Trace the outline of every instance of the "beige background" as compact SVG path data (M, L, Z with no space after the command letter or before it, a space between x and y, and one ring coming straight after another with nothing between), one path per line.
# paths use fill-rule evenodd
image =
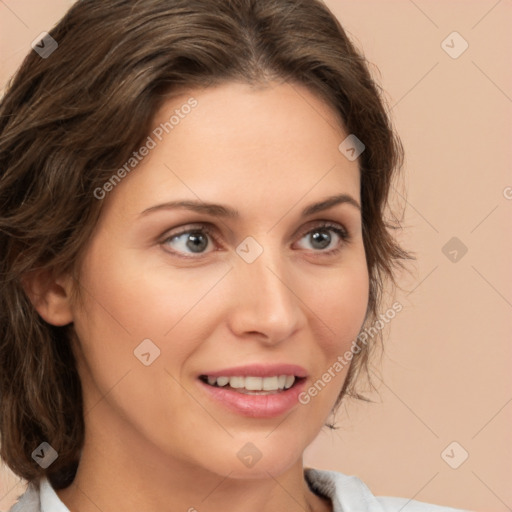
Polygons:
M407 153L405 171L406 203L399 188L394 196L406 209L402 242L419 257L412 277L404 275L397 298L405 308L389 324L380 391L374 404L350 403L338 412L338 431L322 432L306 453L305 464L360 476L375 494L400 496L480 511L512 511L512 391L511 372L512 296L511 235L512 203L512 70L510 65L512 0L449 1L405 0L326 0L348 32L380 73L379 78L388 94L390 108ZM37 36L52 27L72 2L64 0L0 0L0 90L4 87ZM5 469L0 474L0 510L6 511L24 489L24 483ZM457 58L450 57L441 44L455 30L470 46ZM441 250L453 236L467 247L467 253L454 263ZM460 38L450 36L445 43L452 54L462 48ZM470 456L456 470L447 465L460 463L464 449ZM382 308L383 313L392 303L391 299Z

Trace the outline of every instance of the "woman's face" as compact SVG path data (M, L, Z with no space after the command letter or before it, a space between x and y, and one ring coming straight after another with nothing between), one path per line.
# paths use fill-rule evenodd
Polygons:
M334 196L347 195L360 205L360 181L357 161L350 161L337 149L346 136L328 106L302 86L278 85L256 90L239 83L190 92L165 104L156 117L147 152L141 149L126 176L105 195L105 207L84 259L79 278L83 305L73 305L73 322L80 343L79 370L84 391L87 443L106 431L112 444L130 443L132 448L221 474L239 478L278 475L293 465L323 426L342 387L348 367L334 366L360 332L368 301L368 276L362 236L360 208L350 201L334 202L325 210L321 204ZM309 400L297 400L330 369L331 375Z

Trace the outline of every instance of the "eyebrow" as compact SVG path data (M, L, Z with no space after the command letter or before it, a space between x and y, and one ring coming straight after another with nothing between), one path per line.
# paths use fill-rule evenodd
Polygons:
M240 217L239 211L228 206L219 204L190 200L178 200L164 203L150 207L144 210L139 216L143 216L156 211L177 209L182 208L190 210L199 213L207 214L215 217L236 219ZM361 211L361 206L353 197L347 194L340 194L328 197L319 202L314 203L304 208L301 214L301 217L309 216L331 208L340 204L349 204Z

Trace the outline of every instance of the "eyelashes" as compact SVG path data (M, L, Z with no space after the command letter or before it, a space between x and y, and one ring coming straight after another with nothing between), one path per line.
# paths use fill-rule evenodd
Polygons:
M213 240L215 244L222 246L216 232L216 228L209 224L204 223L200 223L193 226L188 226L176 232L167 233L160 243L167 252L175 256L187 259L200 259L215 251L207 251L210 245L209 239ZM350 234L346 228L341 224L325 221L320 221L317 225L311 226L300 232L298 239L299 242L306 238L309 244L313 244L320 243L321 247L318 249L305 249L306 252L311 252L315 255L324 256L330 256L339 253L351 239ZM336 247L326 250L323 245L326 241L328 247L334 242ZM323 236L332 232L336 236ZM340 239L336 245L336 238ZM171 247L171 243L174 243L174 248ZM323 233L319 236L310 237ZM192 252L185 252L190 249ZM203 247L205 251L200 251Z
M333 232L339 237L340 241L338 245L332 249L326 251L323 247L318 250L313 250L313 252L317 252L326 255L330 255L338 253L344 246L348 242L350 238L349 234L345 227L341 225L336 223L325 222L317 225L312 228L308 229L300 235L300 240L313 234ZM328 244L331 245L332 237Z

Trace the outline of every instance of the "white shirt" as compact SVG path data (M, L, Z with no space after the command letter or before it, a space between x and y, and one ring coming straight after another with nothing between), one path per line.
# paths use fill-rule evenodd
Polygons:
M429 504L405 498L389 497L376 497L360 479L355 476L350 476L339 472L305 468L304 473L307 482L312 491L331 500L334 512L469 512L471 511ZM8 512L70 512L58 496L47 479L42 479L39 490L36 485L30 484L25 492Z

